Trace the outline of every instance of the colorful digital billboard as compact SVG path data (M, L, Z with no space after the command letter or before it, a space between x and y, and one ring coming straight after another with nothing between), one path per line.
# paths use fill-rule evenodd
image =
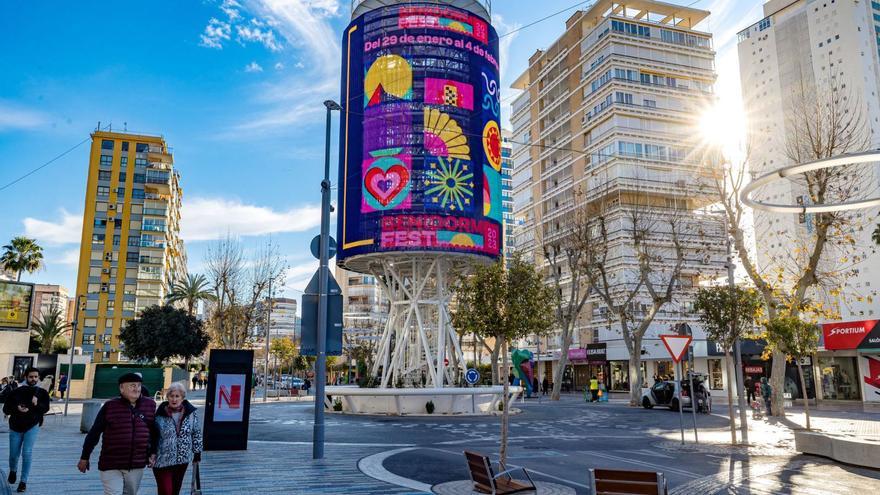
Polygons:
M381 7L361 15L348 26L343 38L342 113L340 136L340 175L337 261L344 266L351 257L368 254L406 251L457 252L499 258L502 252L501 145L497 34L486 20L463 9L431 3L408 2L401 5Z
M6 281L0 281L0 329L5 329L28 330L30 321L31 301L33 296L34 284Z

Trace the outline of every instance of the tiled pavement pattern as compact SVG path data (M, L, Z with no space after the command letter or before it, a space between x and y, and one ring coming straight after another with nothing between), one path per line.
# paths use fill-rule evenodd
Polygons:
M266 493L293 494L412 494L412 490L391 485L366 476L358 471L357 463L360 458L381 451L381 447L361 447L326 445L324 461L311 461L311 445L292 442L285 443L251 442L246 452L208 452L204 454L201 472L205 494L244 494L253 495ZM48 416L37 440L34 462L28 485L28 493L34 495L94 495L101 492L101 485L96 468L98 449L92 455L92 470L85 474L78 473L76 466L84 437L78 430L80 415L71 415L63 422ZM7 425L3 424L0 429L0 466L6 472L8 454ZM157 490L152 473L146 470L139 495L155 495ZM183 492L188 494L190 479L188 471Z

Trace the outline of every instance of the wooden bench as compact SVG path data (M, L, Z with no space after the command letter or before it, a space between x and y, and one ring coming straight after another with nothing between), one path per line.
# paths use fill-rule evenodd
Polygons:
M495 474L488 456L473 452L464 451L474 488L476 492L497 495L511 494L528 491L536 491L536 487L529 474L524 468L515 468ZM528 484L513 479L509 474L515 471L521 471L528 480Z
M662 473L645 471L636 471L601 469L590 469L590 479L591 493L595 495L667 495L668 491L665 478Z

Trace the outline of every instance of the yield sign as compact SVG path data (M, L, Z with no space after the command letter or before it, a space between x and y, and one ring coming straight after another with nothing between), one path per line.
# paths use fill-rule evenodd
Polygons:
M672 358L676 363L680 362L688 347L692 339L692 336L672 335L660 335L660 337Z

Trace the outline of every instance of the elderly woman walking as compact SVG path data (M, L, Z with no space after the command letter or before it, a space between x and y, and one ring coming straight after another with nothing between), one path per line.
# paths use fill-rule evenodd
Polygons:
M156 424L160 435L156 462L152 468L156 479L159 495L178 495L189 463L199 463L201 459L202 443L202 426L195 407L185 400L186 392L185 386L178 382L173 382L165 393L166 401L159 405L156 414Z

